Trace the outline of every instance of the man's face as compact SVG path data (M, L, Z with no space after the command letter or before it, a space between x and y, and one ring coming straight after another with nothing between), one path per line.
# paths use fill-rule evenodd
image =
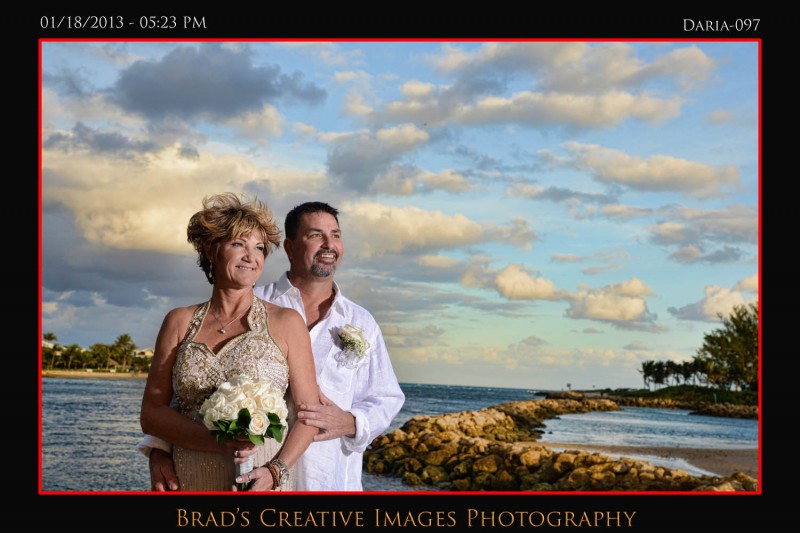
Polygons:
M341 261L344 252L341 234L336 218L328 213L322 211L302 215L295 239L286 239L285 248L293 271L308 275L309 274L319 277L328 277L333 275Z

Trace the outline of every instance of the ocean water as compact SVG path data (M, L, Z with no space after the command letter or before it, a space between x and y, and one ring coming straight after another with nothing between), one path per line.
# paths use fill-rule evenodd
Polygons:
M142 436L139 424L139 412L145 379L63 378L44 378L42 382L42 440L41 485L43 491L123 491L140 491L149 489L148 460L136 450L135 446ZM757 421L689 416L688 412L652 409L627 408L620 412L567 415L546 422L544 441L559 442L604 442L609 444L658 445L717 448L757 447ZM401 384L406 396L406 403L388 430L399 427L414 415L435 414L479 409L504 402L537 398L533 390L435 385ZM366 491L401 491L420 490L403 485L399 479L364 473L363 484Z
M648 447L668 446L678 448L750 449L758 449L758 421L751 419L736 419L698 415L691 415L689 410L674 409L622 407L621 411L597 412L565 415L547 421L540 443L585 443L589 444ZM683 470L692 475L714 475L714 473L699 468L679 458L668 458L644 454L634 454L625 452L626 457L650 462L661 466ZM561 450L556 446L550 446L555 450Z

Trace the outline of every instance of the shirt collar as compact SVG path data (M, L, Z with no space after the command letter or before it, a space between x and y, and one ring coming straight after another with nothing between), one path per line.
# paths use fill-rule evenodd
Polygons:
M295 287L291 283L288 277L288 271L285 271L276 284L276 291L278 296L283 296ZM333 281L334 299L332 306L340 307L341 297L341 291L335 280Z
M288 270L282 274L282 275L276 284L276 291L278 296L283 296L293 288L293 286L288 278Z

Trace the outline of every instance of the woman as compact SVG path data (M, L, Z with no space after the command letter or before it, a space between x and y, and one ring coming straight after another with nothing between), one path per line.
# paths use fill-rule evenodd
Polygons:
M245 374L252 378L268 379L283 393L289 385L294 404L319 404L314 365L309 336L304 320L296 311L276 306L253 296L252 289L262 272L265 258L280 243L280 233L268 208L257 200L246 204L231 192L204 199L203 209L191 217L187 231L188 239L198 253L198 263L212 286L211 298L205 303L173 309L166 315L157 338L154 355L142 401L141 424L143 431L173 443L173 456L182 491L235 490L236 465L254 457L254 466L265 471L241 476L252 491L294 489L291 469L313 439L318 429L304 424L292 424L282 445L267 437L263 446L256 446L248 440L226 440L220 445L198 417L200 406L217 387L237 375ZM174 393L178 403L177 410L169 406Z

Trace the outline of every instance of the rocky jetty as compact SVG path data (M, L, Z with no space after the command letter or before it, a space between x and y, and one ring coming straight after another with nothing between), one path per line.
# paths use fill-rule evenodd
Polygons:
M715 403L699 401L681 401L665 398L648 398L636 397L608 396L609 399L623 406L681 409L691 410L691 414L737 418L741 418L758 419L758 406L740 405L728 403Z
M758 480L741 473L728 477L706 476L692 476L681 470L666 468L624 457L618 459L600 454L577 450L554 451L536 442L546 419L569 413L618 410L620 405L608 399L550 399L503 403L486 409L433 416L416 415L397 430L375 439L365 454L365 468L371 473L401 477L407 485L430 485L432 490L463 491L758 491Z

